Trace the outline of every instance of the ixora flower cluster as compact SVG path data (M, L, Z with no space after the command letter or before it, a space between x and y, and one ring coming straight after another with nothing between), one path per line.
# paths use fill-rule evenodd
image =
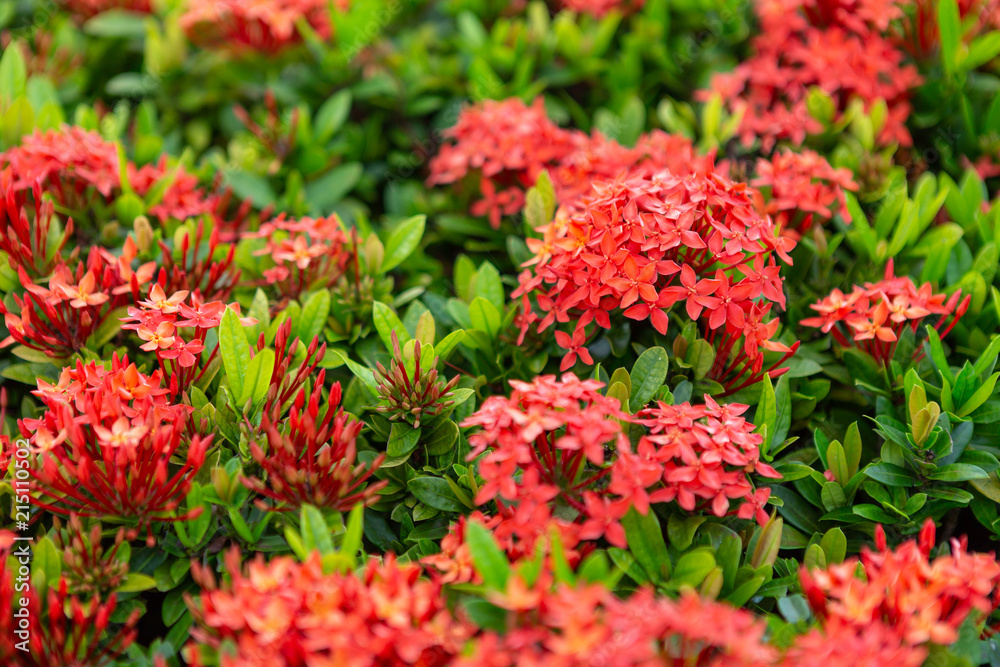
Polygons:
M332 33L330 21L331 5L342 11L348 6L348 0L338 0L335 4L317 0L283 0L263 2L252 0L214 0L210 2L188 2L179 23L194 43L213 48L242 49L246 51L268 54L273 54L302 41L302 29L296 23L300 21L304 23L304 28L313 31L320 39L329 39Z
M748 473L774 478L781 477L758 458L762 437L740 416L748 406L733 404L721 406L708 397L704 406L659 404L633 417L623 412L617 400L600 394L601 382L581 379L570 373L558 378L544 375L529 383L513 381L510 397L491 396L462 426L479 426L483 429L469 436L472 459L484 453L478 464L484 481L474 500L481 505L495 500L499 522L492 529L510 553L532 552L536 540L554 523L572 543L603 538L621 548L627 544L620 520L631 508L646 515L652 503L676 501L687 512L702 508L721 518L731 511L731 501L741 501L734 513L743 518L755 517L763 524L768 519L763 507L771 492L766 488L754 489ZM632 422L648 428L633 451L624 428Z
M41 380L35 393L47 408L39 419L21 419L18 426L38 455L34 476L33 491L38 505L63 517L72 514L130 522L137 529L145 528L151 540L151 522L184 520L192 513L178 510L203 462L213 436L201 437L187 432L191 407L171 403L159 370L147 377L125 358L114 356L110 368L93 363L64 368L55 386Z
M214 212L219 200L198 188L198 179L181 168L168 166L165 156L157 163L139 167L129 162L124 167L128 184L121 183L122 171L116 144L105 140L97 133L74 126L26 135L19 145L0 154L0 168L9 168L14 175L13 190L31 189L38 183L64 208L76 212L86 211L102 200L110 201L126 187L140 197L147 197L157 184L161 186L157 200L147 212L165 222L169 218L182 220Z
M957 291L949 297L945 294L935 293L928 282L918 289L911 278L894 276L893 263L889 262L884 279L875 283L866 283L864 287L856 286L847 296L837 288L829 296L810 306L819 315L802 321L801 325L820 328L823 333L831 333L836 341L845 348L855 346L863 350L883 364L889 364L893 358L900 338L907 328L914 333L927 318L936 316L935 329L941 339L950 332L969 307L971 296L962 297L961 291Z
M189 602L196 619L195 641L188 649L193 665L217 655L221 665L392 664L451 665L585 665L597 660L609 665L687 664L712 666L803 667L819 659L836 666L895 663L915 667L923 663L931 646L955 640L960 624L990 610L1000 577L1000 568L992 558L966 554L963 545L955 540L950 553L930 560L925 527L920 546L911 541L890 552L882 541L879 551L828 569L801 570L800 577L821 625L780 648L766 642L767 626L752 614L688 591L675 600L655 596L647 587L622 600L600 583L559 581L549 559L534 568L511 573L505 580L470 589L445 583L431 570L427 579L418 565L400 565L391 555L381 563L373 560L358 574L324 573L317 554L301 565L287 558L251 561L245 571L235 550L227 555L228 579L219 585L211 573L199 567L197 573L205 592ZM500 612L487 626L480 625L447 599L463 590L485 590L481 600ZM462 538L461 548L468 549L468 529Z
M716 357L708 376L732 392L757 381L763 373L779 376L781 363L796 350L774 339L780 322L771 315L773 305L785 306L782 279L774 255L785 257L793 244L787 237L778 237L771 219L758 213L744 186L712 173L683 177L663 172L646 177L640 175L593 183L594 193L559 211L555 221L539 230L544 238L531 240L534 270L522 272L514 297L521 297L526 316L522 321L522 337L536 320L539 333L551 326L572 322L572 335L556 338L566 350L562 369L571 368L588 337L588 325L611 329L611 314L621 312L628 319L650 322L659 334L666 334L673 305L683 303L687 317L702 324L707 339L715 346ZM783 355L765 368L764 353L774 351Z
M488 216L492 226L498 229L502 215L514 215L524 207L525 191L533 185L542 171L548 170L552 176L558 201L567 202L590 192L593 179L614 178L627 169L648 175L664 169L685 173L710 169L713 157L698 154L689 140L659 131L643 135L631 149L596 133L592 135L560 128L548 118L542 97L528 107L520 99L512 98L500 102L488 100L463 110L454 126L445 131L444 136L452 142L443 145L430 164L429 186L459 182L471 175L478 176L478 186L483 198L472 205L470 211L473 215Z
M880 100L887 105L886 117L877 137L880 144L911 145L912 139L905 123L910 114L910 93L921 81L915 67L903 63L904 55L885 34L890 22L903 16L899 3L891 1L839 0L768 0L753 4L763 29L754 42L756 53L730 73L714 75L710 90L700 92L703 98L719 93L734 113L743 114L739 133L744 143L761 142L765 151L770 151L779 140L802 145L808 135L823 132L823 125L809 107L810 90L817 89L831 98L833 121L844 112L852 100L859 100L867 111Z

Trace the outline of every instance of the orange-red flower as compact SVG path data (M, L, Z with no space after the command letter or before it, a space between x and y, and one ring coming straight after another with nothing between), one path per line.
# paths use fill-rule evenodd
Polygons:
M420 566L399 564L391 554L380 563L374 559L358 574L324 574L318 551L301 565L285 555L265 562L260 556L241 568L239 550L233 549L225 556L229 580L217 585L211 571L196 564L191 569L203 589L198 597L187 602L195 618L194 641L187 646L192 664L200 664L202 646L218 650L225 641L234 649L219 652L222 667L303 667L307 665L347 665L351 666L418 665L429 667L452 664L472 629L455 619L449 610L439 582L420 578Z
M801 325L819 328L825 333L831 332L835 340L844 347L856 346L887 365L892 359L900 336L907 327L915 333L922 322L933 314L939 316L935 326L942 338L947 335L966 311L971 297L967 295L963 300L960 290L950 296L933 293L930 283L926 283L918 289L910 278L894 276L893 262L889 261L884 279L876 283L866 283L864 287L857 286L847 295L835 288L829 296L810 306L819 315L802 320Z
M672 306L683 299L688 316L703 322L705 334L718 352L709 377L723 383L728 393L754 382L765 372L777 377L782 359L765 370L763 353L774 350L790 355L793 350L771 339L778 324L766 321L773 303L784 306L782 279L772 253L787 258L788 243L777 238L773 221L758 212L745 187L712 172L684 176L662 171L646 176L639 171L617 179L593 183L593 194L573 200L559 209L555 221L536 230L545 240L534 245L537 256L525 264L534 268L519 275L519 286L513 293L534 316L522 319L522 337L533 324L539 333L553 325L571 324L572 336L556 331L556 342L567 351L561 368L568 369L582 353L590 325L610 329L612 314L619 312L626 318L650 322L658 333L667 333Z

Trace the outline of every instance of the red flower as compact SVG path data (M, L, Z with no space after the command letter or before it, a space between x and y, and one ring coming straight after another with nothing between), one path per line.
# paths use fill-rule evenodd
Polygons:
M303 565L281 555L267 563L259 556L242 569L238 550L233 549L225 556L229 581L218 585L210 569L193 564L192 572L203 589L199 597L187 600L196 624L192 634L195 640L187 646L194 664L203 664L199 657L218 654L221 667L301 667L320 664L441 666L453 663L472 629L453 618L439 582L420 579L420 566L399 564L391 554L380 563L374 559L358 574L325 574L317 551ZM224 642L234 647L234 652L219 650Z
M281 297L296 298L303 292L320 287L333 285L345 275L349 265L356 262L356 240L349 240L342 227L342 223L336 214L323 218L288 219L283 214L262 224L257 232L243 233L244 238L262 238L266 240L264 247L256 251L256 255L270 256L277 266L264 273L265 282L276 288Z
M533 246L537 256L525 264L535 271L522 273L512 297L524 297L535 313L539 333L554 323L573 322L573 338L556 334L557 343L567 351L562 368L570 367L587 339L585 328L592 323L610 330L610 314L620 310L630 319L648 320L660 334L667 332L670 308L683 298L689 318L700 319L705 308L704 331L719 350L709 376L724 384L727 393L756 382L765 371L775 377L783 358L764 371L763 352L782 349L788 355L792 350L769 341L778 326L759 326L771 303L759 304L761 296L784 304L782 281L770 252L782 253L772 221L758 213L745 187L711 172L681 178L666 171L647 177L637 173L611 181L594 182L592 195L576 199L560 208L554 222L537 230L546 240ZM752 335L746 336L747 322L753 320Z
M947 646L958 640L958 629L970 614L987 614L994 609L1000 584L1000 565L991 554L966 554L964 541L951 540L951 553L929 561L929 554L934 542L934 524L929 518L921 532L920 542L908 541L892 552L886 548L884 533L879 525L876 536L880 551L863 550L860 560L865 579L858 579L858 560L852 559L824 570L802 570L800 574L804 591L816 614L828 624L843 624L865 633L873 626L884 625L897 635L904 646L919 647L934 644Z
M765 151L770 151L777 141L788 140L800 146L809 133L819 133L824 127L810 113L806 101L812 88L818 88L833 99L834 122L840 118L852 100L860 100L867 111L880 99L888 104L887 119L875 138L880 145L900 144L906 146L913 143L905 124L910 112L909 93L921 82L915 67L902 64L903 55L883 34L890 19L900 15L900 8L890 0L769 0L756 5L764 32L754 40L756 54L739 65L732 73L714 75L710 90L698 92L697 98L706 99L718 93L733 113L742 113L740 135L745 144L750 145L759 139Z
M187 5L186 10L180 19L180 26L194 42L209 47L256 51L268 54L273 54L302 41L295 21L302 20L325 41L332 36L329 4L323 0L212 0ZM334 4L339 12L347 10L348 0L338 0Z
M918 289L909 277L895 277L892 260L887 266L884 279L876 283L868 283L863 287L856 286L850 294L845 296L840 290L834 289L829 296L810 306L819 316L802 320L801 324L822 329L823 333L832 332L834 338L842 347L856 346L870 354L877 360L887 365L893 358L898 340L905 329L909 328L915 333L923 321L931 315L939 316L935 327L942 338L948 334L968 308L971 296L962 299L960 290L948 297L944 294L934 294L928 282ZM922 351L916 359L922 358Z
M845 191L857 191L858 187L852 179L853 173L847 168L834 169L823 157L813 151L804 149L798 152L787 150L774 154L770 160L758 159L755 178L750 182L755 188L765 188L767 210L782 230L792 230L800 234L805 233L817 219L827 221L836 213L849 223L851 218L846 205Z
M38 506L61 515L75 514L127 521L139 529L146 527L151 540L151 522L189 518L189 514L176 512L201 464L212 438L188 437L186 430L191 407L167 404L159 372L147 378L130 363L114 354L110 371L102 365L80 363L63 371L56 387L40 381L36 393L48 409L39 420L19 420L20 433L41 451L33 471L33 490ZM42 433L60 433L60 440L39 448ZM171 462L176 458L183 460L181 464Z

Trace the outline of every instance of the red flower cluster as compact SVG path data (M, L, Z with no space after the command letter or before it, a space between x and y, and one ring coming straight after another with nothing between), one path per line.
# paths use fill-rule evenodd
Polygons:
M21 138L21 144L0 154L0 167L9 166L15 175L14 190L31 189L38 183L63 206L72 210L83 211L90 209L98 195L109 202L121 191L118 151L115 143L104 140L98 133L74 126L65 126L59 130L39 131ZM139 167L131 163L125 165L131 188L139 197L145 197L154 187L168 183L158 201L149 212L164 221L170 218L182 219L213 212L216 200L197 187L197 179L179 167L169 167L164 155L157 164Z
M844 192L858 190L851 171L845 168L834 169L819 153L806 149L797 152L788 150L775 153L770 159L758 159L755 178L749 184L761 190L766 202L767 211L781 231L790 230L800 234L807 232L815 222L826 222L838 213L847 223L851 221Z
M852 99L861 99L867 111L879 99L888 104L888 117L877 139L882 144L898 143L907 147L913 142L904 124L910 113L909 92L921 82L916 69L902 64L903 55L883 34L890 20L901 13L894 0L769 0L756 5L764 32L754 40L756 54L739 65L732 73L715 74L709 91L699 91L699 98L706 99L713 93L720 94L733 113L743 113L740 130L743 142L748 145L760 138L765 151L770 151L776 141L788 140L795 144L802 144L807 134L820 132L823 126L810 114L807 104L808 91L815 86L832 97L837 114L842 113Z
M676 600L655 597L652 591L644 588L623 602L600 584L553 587L543 580L530 587L518 576L510 578L506 591L489 596L492 603L508 611L515 625L502 634L487 631L476 637L472 653L454 663L464 667L482 666L497 667L540 665L570 665L597 664L621 667L644 665L695 665L707 667L762 667L772 664L777 652L762 641L767 626L748 612L705 599L689 591Z
M967 554L965 541L951 540L951 553L929 561L929 555L934 543L935 525L929 519L921 530L919 541L908 541L892 552L887 549L884 533L880 525L876 533L877 551L863 550L860 559L865 579L858 578L858 559L852 559L824 570L802 570L801 577L804 591L815 613L828 624L841 624L865 634L878 626L904 646L925 647L927 643L948 646L958 640L958 628L970 614L989 614L1000 602L1000 565L991 554Z
M336 382L330 391L328 402L324 409L320 409L321 388L325 375L321 370L307 404L305 388L299 391L286 423L274 423L266 412L262 420L262 429L267 439L267 451L255 442L251 442L250 453L266 475L266 482L258 478L244 478L244 485L277 503L275 509L282 511L297 509L306 504L346 512L359 503L371 504L377 493L388 482L366 483L384 459L384 454L368 465L356 465L358 436L364 424L347 414L340 405L342 387Z
M934 294L930 283L926 283L918 289L909 276L895 277L892 260L887 265L884 279L876 283L866 283L864 287L856 286L848 296L836 288L829 296L810 306L819 316L802 320L801 325L820 328L823 333L832 332L835 340L844 347L857 346L884 364L889 364L894 356L899 337L908 326L914 333L924 319L933 315L940 316L935 326L943 339L967 310L971 297L961 298L961 292L957 291L949 297L942 293Z
M302 40L295 22L302 19L322 39L329 39L333 32L330 23L330 4L324 0L214 0L204 2L188 3L180 21L181 26L192 41L203 46L248 50L272 55ZM338 11L345 11L349 0L337 0L334 4Z
M40 419L20 419L19 428L38 454L32 487L38 506L63 516L73 514L128 521L139 528L146 527L151 539L150 522L190 518L188 514L176 513L202 463L212 438L188 437L186 430L191 407L169 404L159 370L148 377L139 372L134 364L114 354L110 369L96 363L64 368L56 386L40 380L35 393L47 409ZM179 465L171 462L175 457L185 461Z
M622 424L630 418L621 409L619 402L598 393L603 384L595 380L581 380L571 373L557 380L555 376L540 376L530 383L511 380L511 397L494 396L487 399L477 412L461 423L463 427L482 426L483 430L469 436L470 461L491 448L479 462L479 472L485 481L474 499L479 505L496 499L503 521L497 532L531 544L538 535L538 526L548 524L554 515L553 504L563 504L576 513L579 539L605 539L618 546L625 546L624 531L619 522L629 508L630 502L613 499L606 489L600 490L597 483L610 473L615 461L607 453L627 451L629 446Z
M288 219L283 214L262 224L257 231L244 233L245 238L262 238L266 240L265 246L257 251L255 255L271 257L275 266L262 272L265 282L275 288L282 297L296 298L304 292L313 289L332 286L342 277L354 257L356 242L352 243L343 229L341 219L335 214L325 218L302 218L298 220Z
M703 322L706 336L718 352L708 377L723 383L728 393L757 381L765 372L775 377L784 371L778 367L794 350L772 339L780 322L768 318L773 304L785 307L782 280L772 251L788 261L787 251L795 244L788 238L778 238L772 221L756 211L746 188L712 172L680 178L666 171L647 178L640 175L595 183L593 194L559 210L554 222L539 229L543 239L527 239L535 257L527 263L537 265L519 275L519 286L511 295L523 299L522 337L537 319L539 333L555 323L573 323L572 336L557 331L556 339L566 351L561 369L571 368L578 356L588 361L585 345L588 325L610 329L612 312L622 311L626 318L649 321L660 334L667 332L670 309L681 300L690 319ZM779 351L785 356L764 370L764 352Z
M769 488L753 489L748 476L751 472L770 478L781 478L774 469L761 461L759 449L764 437L753 433L754 425L741 416L749 406L734 403L721 406L706 395L704 406L693 406L688 403L675 406L662 403L638 413L637 422L649 428L649 434L639 441L636 456L642 459L646 467L656 469L664 485L651 493L648 502L670 502L676 500L681 507L690 512L702 506L716 516L725 516L730 510L731 500L741 500L737 515L743 519L755 518L762 526L769 519L764 507L770 495ZM619 478L617 472L628 469L623 466L612 472L611 491L635 497L646 491L630 479ZM641 479L644 488L653 486Z
M617 400L600 395L601 382L581 379L567 372L559 381L553 376L540 376L530 383L511 381L511 397L491 396L462 426L483 426L483 430L469 436L473 459L490 449L477 463L484 482L474 499L480 504L496 499L498 514L487 524L510 555L531 554L537 539L553 527L567 538L570 551L582 541L604 539L617 546L625 545L625 535L619 521L631 507L646 515L651 503L676 501L686 510L707 509L719 517L732 512L741 518L767 521L763 507L769 496L769 489L754 490L747 475L752 472L773 478L780 475L758 459L762 436L751 433L755 427L740 416L748 406L733 404L721 406L706 396L707 406L660 404L633 417L623 413ZM633 453L623 426L633 421L648 428ZM730 512L730 501L741 499L739 511ZM566 509L577 518L568 522ZM455 570L451 564L442 570Z
M577 12L589 14L599 18L613 11L623 14L630 13L641 10L645 3L645 0L560 0L562 6L567 9Z
M238 550L228 552L226 560L231 581L217 586L211 571L194 563L192 571L203 588L201 595L188 603L197 624L192 633L198 643L188 645L188 658L192 665L202 664L203 646L219 651L220 667L271 667L317 665L373 666L378 665L417 665L431 667L452 663L471 630L451 616L439 583L420 579L421 567L414 565L399 565L391 554L381 564L372 559L361 574L324 574L317 551L302 565L287 557L277 557L266 563L260 557L250 562L244 575Z
M35 584L26 589L19 582L29 581L31 571L29 561L31 553L24 542L16 542L14 533L4 530L0 532L0 620L0 663L8 667L53 667L65 665L106 665L122 654L135 639L141 610L137 608L127 616L118 629L111 628L111 618L118 605L116 595L112 593L105 602L95 595L84 601L68 594L66 578L48 583L45 605L40 599ZM27 616L15 617L15 609L23 609Z
M114 310L131 302L128 293L131 288L119 271L118 260L101 248L91 248L87 260L77 262L75 270L60 260L48 280L48 287L35 283L25 270L23 265L17 266L21 285L27 291L22 295L10 294L16 308L16 312L0 301L0 309L10 336L0 343L1 348L16 342L57 359L64 358L81 349Z
M698 155L689 139L657 131L641 136L634 148L625 147L596 133L592 136L578 131L560 129L546 115L543 99L538 97L530 107L516 97L499 102L488 100L464 110L453 127L443 133L454 142L444 144L430 165L429 186L458 182L473 173L480 175L479 188L484 198L472 204L471 213L478 216L487 215L494 229L499 227L501 216L514 214L523 209L525 190L533 186L542 170L550 170L559 202L565 203L591 191L591 180L605 178L614 178L626 171L647 174L666 169L679 173L689 173L711 169L715 157Z
M203 359L204 344L209 331L219 326L227 306L239 315L241 306L237 303L227 305L221 301L204 302L199 292L177 291L168 297L159 283L153 283L146 298L127 310L128 316L123 318L122 329L135 331L143 343L139 349L155 353L160 367L168 378L171 396L177 396L201 378L218 353L218 344L211 352L207 359ZM257 323L253 318L241 318L241 323L247 326Z

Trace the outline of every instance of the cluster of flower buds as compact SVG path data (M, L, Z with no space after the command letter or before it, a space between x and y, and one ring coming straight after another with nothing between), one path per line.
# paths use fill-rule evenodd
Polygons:
M426 423L446 410L454 403L448 399L460 379L458 375L446 382L439 378L437 369L438 357L434 357L427 367L421 369L421 345L419 340L414 342L409 353L405 355L400 346L397 334L393 331L391 335L393 347L393 355L388 370L379 363L373 377L378 385L379 404L374 407L376 411L387 416L391 421L403 419L418 429L422 421ZM412 370L407 369L412 364Z
M895 277L892 260L887 265L884 279L875 283L866 283L864 287L856 286L848 296L836 288L829 296L810 306L820 315L802 320L801 325L819 328L825 333L830 332L838 343L845 348L855 346L865 351L881 363L888 365L893 359L900 336L908 328L914 332L927 317L938 316L935 328L942 338L948 334L968 308L971 296L963 298L959 290L949 297L942 293L935 294L929 282L918 288L908 276Z
M301 343L299 338L290 339L293 321L288 319L279 326L274 338L275 362L271 377L271 383L264 403L263 412L269 415L272 422L278 422L285 409L296 395L305 388L309 379L324 357L327 349L326 343L320 344L317 336L306 347L303 357L299 352ZM322 386L325 378L325 371L320 371L314 383L315 387ZM262 332L257 343L258 353L266 347L264 332Z
M23 267L27 274L34 279L47 277L54 269L60 253L73 233L72 219L68 220L58 242L54 247L50 245L56 222L54 202L50 199L43 199L41 185L37 183L29 189L17 189L13 187L14 175L10 168L0 170L0 240L0 250L6 253L12 268Z
M162 261L157 280L165 290L173 292L182 291L199 292L206 301L228 300L240 277L240 271L234 264L236 244L231 244L223 259L216 259L216 252L220 245L220 232L218 226L213 226L206 242L204 235L206 222L202 219L197 222L193 235L189 232L185 232L177 244L177 248L173 253L164 242L160 242ZM175 259L174 254L179 250L179 260Z
M745 187L711 172L684 177L662 171L649 177L636 175L595 183L593 194L559 210L554 221L538 230L543 239L528 239L528 246L536 255L526 264L535 266L519 275L519 286L511 296L521 297L526 316L522 321L522 338L535 319L540 333L553 324L572 323L572 334L557 335L557 341L565 350L562 371L572 367L588 339L587 326L611 329L611 315L620 311L626 318L650 322L659 334L667 333L670 308L681 301L689 318L702 322L706 337L718 352L708 377L723 384L728 394L757 381L766 372L773 378L783 372L779 365L795 350L773 339L780 322L768 318L773 304L785 307L782 278L774 254L790 262L787 253L795 243L786 237L778 237L771 219L758 213ZM784 354L765 370L764 354L772 350Z
M55 533L54 541L57 548L62 551L62 575L67 583L67 589L71 594L92 597L104 597L115 590L124 582L129 570L127 561L121 558L120 548L125 538L125 530L121 529L117 532L113 546L107 549L102 545L102 525L98 522L94 522L88 534L79 516L71 514L67 526L63 527L58 517L53 517L53 525Z
M299 390L286 421L274 422L266 412L262 418L261 429L267 441L262 444L252 442L250 448L251 455L263 471L265 479L249 477L242 480L246 486L276 503L275 510L296 510L305 504L345 512L359 503L371 504L386 482L366 483L385 457L381 456L369 464L357 464L357 438L364 424L347 414L340 405L342 387L336 382L330 390L327 403L322 409L320 403L324 374L322 370L307 401L305 388Z
M0 664L12 667L54 667L64 665L108 665L122 654L137 637L136 627L142 612L136 608L116 625L112 625L112 616L118 608L116 595L112 592L105 601L95 595L83 600L69 592L66 578L48 583L44 605L35 584L26 589L19 583L16 590L14 572L18 572L17 579L24 582L29 568L22 559L29 554L22 542L17 542L13 533L0 530L0 609L5 610L0 616ZM19 571L9 566L8 561L19 563ZM19 618L15 614L15 608L25 611Z
M213 437L189 437L186 432L191 407L170 404L159 371L148 377L139 372L134 364L114 354L109 369L97 363L82 364L64 368L56 385L39 380L35 393L47 407L40 419L22 419L18 423L22 435L27 438L37 455L32 474L37 506L62 516L94 517L128 522L137 529L145 527L152 542L151 522L192 518L197 512L178 512L179 505L186 496L193 479L201 467Z

